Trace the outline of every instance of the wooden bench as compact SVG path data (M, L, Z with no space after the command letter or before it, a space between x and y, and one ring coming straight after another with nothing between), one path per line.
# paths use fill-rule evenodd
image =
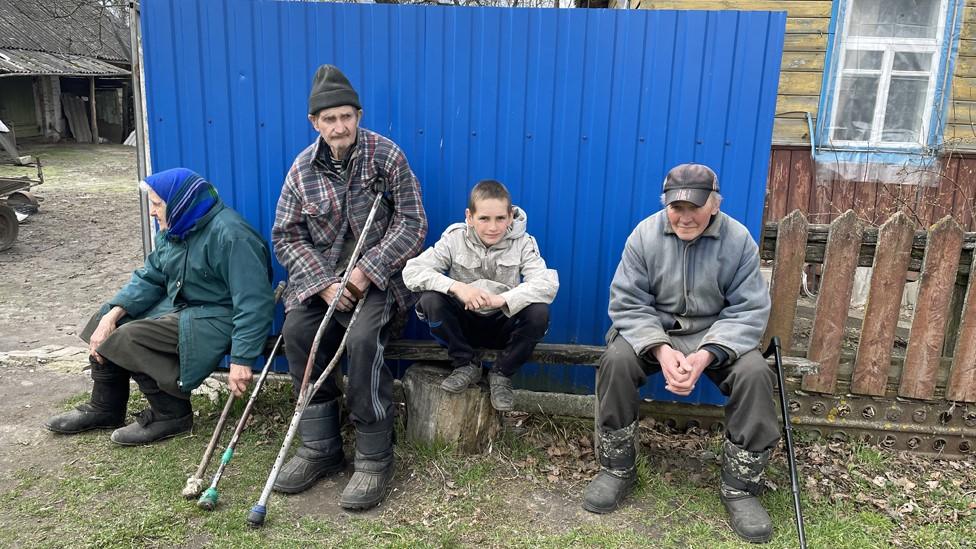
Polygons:
M438 441L457 445L462 452L471 453L482 451L500 428L500 420L490 404L489 393L484 386L470 388L458 395L451 394L439 389L440 382L449 374L450 359L446 350L433 340L397 340L389 343L385 349L385 358L415 361L402 378L402 399L407 409L407 438L429 442ZM579 417L595 417L596 396L516 390L515 410ZM595 366L606 348L602 346L540 343L534 350L531 361L538 364ZM818 365L803 357L784 357L784 372L788 377L818 373ZM496 360L499 350L479 349L481 361L490 362ZM661 402L669 409L688 405Z

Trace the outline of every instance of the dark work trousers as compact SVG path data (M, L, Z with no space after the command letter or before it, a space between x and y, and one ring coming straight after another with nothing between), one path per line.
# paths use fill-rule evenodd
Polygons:
M144 394L151 394L161 390L170 395L187 401L191 395L182 391L179 385L180 373L179 346L179 312L173 312L157 318L133 320L123 323L98 347L97 351L102 357L130 373ZM79 336L88 343L101 317L96 313Z
M396 308L393 293L372 287L365 298L365 302L347 338L345 354L347 366L346 400L352 422L357 426L370 425L393 415L392 393L394 379L384 360L384 348L388 340ZM319 296L313 296L306 304L287 313L282 331L285 343L285 350L296 394L300 388L309 354L316 332L329 306ZM336 311L323 334L309 383L314 384L334 356L353 313ZM341 395L337 382L340 369L338 364L311 402L320 403L332 401Z
M452 297L439 292L427 291L422 294L416 308L418 315L429 325L432 336L442 345L446 347L454 368L466 365L475 360L475 346L502 350L491 371L510 378L529 359L537 343L542 340L548 330L549 320L549 305L541 303L532 303L511 317L507 317L500 311L490 315L484 315L465 310L462 303Z
M729 399L725 406L726 436L734 445L752 452L760 452L772 447L780 439L780 427L774 402L774 373L757 349L743 355L733 363L718 367L709 367L704 372ZM647 377L662 370L655 360L637 356L632 346L621 335L616 334L599 361L597 376L597 393L599 400L599 423L602 429L617 430L629 425L638 419L639 390L646 382Z

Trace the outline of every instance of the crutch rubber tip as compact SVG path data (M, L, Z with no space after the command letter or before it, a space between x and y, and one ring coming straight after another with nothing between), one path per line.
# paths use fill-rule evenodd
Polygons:
M263 526L266 515L266 506L258 504L255 504L248 514L247 519L248 525L253 528L259 528Z
M218 492L213 488L208 488L200 497L197 503L198 507L205 510L210 511L214 510L217 504L218 498Z
M192 476L187 479L186 484L182 491L183 496L188 499L192 499L199 496L202 488L203 480L196 477Z

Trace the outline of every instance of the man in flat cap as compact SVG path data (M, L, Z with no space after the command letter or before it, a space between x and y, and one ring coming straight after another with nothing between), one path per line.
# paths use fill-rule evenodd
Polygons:
M358 95L344 74L333 65L323 65L316 71L308 101L308 119L318 135L315 141L297 156L286 177L277 206L272 238L277 259L288 270L289 284L285 299L286 319L282 330L291 374L297 392L302 380L312 341L330 303L339 293L338 310L325 330L310 380L314 383L337 350L358 300L365 299L359 315L349 331L346 347L347 370L346 404L356 432L355 471L340 497L340 506L352 510L366 510L383 501L393 475L393 379L382 355L391 330L391 320L412 305L411 292L405 287L400 272L406 261L420 252L428 228L419 183L398 145L373 131L358 127L363 115ZM344 470L345 463L340 432L338 369L324 383L307 408L298 427L303 443L291 460L283 467L273 488L281 493L298 493L314 485L317 480ZM377 192L384 195L372 225L364 232L364 226ZM361 256L354 262L349 261L359 238L365 239ZM340 280L347 269L351 269L350 287L340 288Z
M668 391L680 396L689 395L704 372L729 399L725 407L726 423L720 493L736 533L750 542L766 542L771 538L773 524L756 496L763 486L762 476L772 449L781 436L773 399L774 376L758 349L771 307L768 290L759 268L758 246L744 226L719 210L721 201L717 175L704 164L682 164L670 170L664 182L662 200L665 209L643 220L629 236L610 288L609 316L613 324L607 335L607 349L599 363L597 378L600 471L584 493L583 509L599 514L615 510L635 484L639 391L649 375L662 371Z

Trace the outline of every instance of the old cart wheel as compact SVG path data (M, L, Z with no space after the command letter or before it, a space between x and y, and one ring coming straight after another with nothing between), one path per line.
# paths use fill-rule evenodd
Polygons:
M13 209L6 205L0 204L0 251L4 251L12 246L18 236L19 228L17 217Z

